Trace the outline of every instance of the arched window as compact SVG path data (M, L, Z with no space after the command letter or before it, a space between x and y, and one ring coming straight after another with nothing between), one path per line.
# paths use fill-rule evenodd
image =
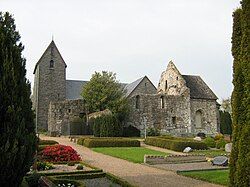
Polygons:
M195 117L195 124L196 128L202 128L202 113L199 109L197 112L196 110Z
M167 90L168 86L167 79L165 82L165 90Z
M136 109L139 109L140 105L140 96L138 94L136 97L136 101L135 105Z
M54 61L52 60L50 60L50 68L54 68Z
M164 101L164 96L161 96L160 99L161 107L162 109L165 108Z

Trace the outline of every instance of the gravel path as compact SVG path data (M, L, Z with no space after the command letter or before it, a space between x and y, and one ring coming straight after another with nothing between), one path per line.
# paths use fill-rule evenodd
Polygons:
M60 143L60 144L72 146L81 156L84 161L94 166L102 169L106 172L113 174L126 180L130 183L136 186L147 187L219 187L220 185L213 184L178 175L174 172L151 167L144 165L140 164L132 163L131 162L99 153L97 153L88 148L81 146L69 141L69 138L63 137L47 137L41 134L40 139L54 140Z

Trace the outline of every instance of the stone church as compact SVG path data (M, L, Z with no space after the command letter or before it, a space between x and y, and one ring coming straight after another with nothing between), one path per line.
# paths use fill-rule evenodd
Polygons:
M182 75L178 70L172 61L170 61L165 71L162 72L157 89L147 76L141 78L129 84L121 84L122 89L124 89L126 94L130 101L132 110L126 122L126 125L136 127L143 134L147 128L157 128L163 133L168 133L181 135L194 134L201 132L208 134L214 134L219 131L219 116L217 98L213 92L202 79L200 76L186 75ZM84 100L80 95L84 85L89 81L66 80L66 68L67 66L54 41L52 41L36 64L34 70L34 85L32 98L33 104L33 108L36 114L36 122L38 129L66 135L73 134L81 134L80 129L71 129L70 124L75 117L87 113L87 109L85 105Z

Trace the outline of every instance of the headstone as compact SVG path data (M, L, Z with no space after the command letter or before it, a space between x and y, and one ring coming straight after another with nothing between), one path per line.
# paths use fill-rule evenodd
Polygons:
M225 146L225 151L229 153L231 153L232 147L232 143L227 143Z
M225 166L229 165L228 164L228 158L225 156L218 156L214 158L212 162L212 165Z
M186 147L183 151L184 153L188 153L192 151L192 148L190 147Z
M200 136L199 138L198 136L194 138L193 139L197 141L201 141L202 140Z

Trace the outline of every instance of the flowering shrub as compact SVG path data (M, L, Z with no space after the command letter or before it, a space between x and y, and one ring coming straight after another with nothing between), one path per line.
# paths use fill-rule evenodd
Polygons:
M58 144L59 145L48 146L44 148L41 155L41 159L45 161L52 162L62 162L67 161L65 162L72 161L80 161L81 159L79 155L77 153L71 146L67 146Z

